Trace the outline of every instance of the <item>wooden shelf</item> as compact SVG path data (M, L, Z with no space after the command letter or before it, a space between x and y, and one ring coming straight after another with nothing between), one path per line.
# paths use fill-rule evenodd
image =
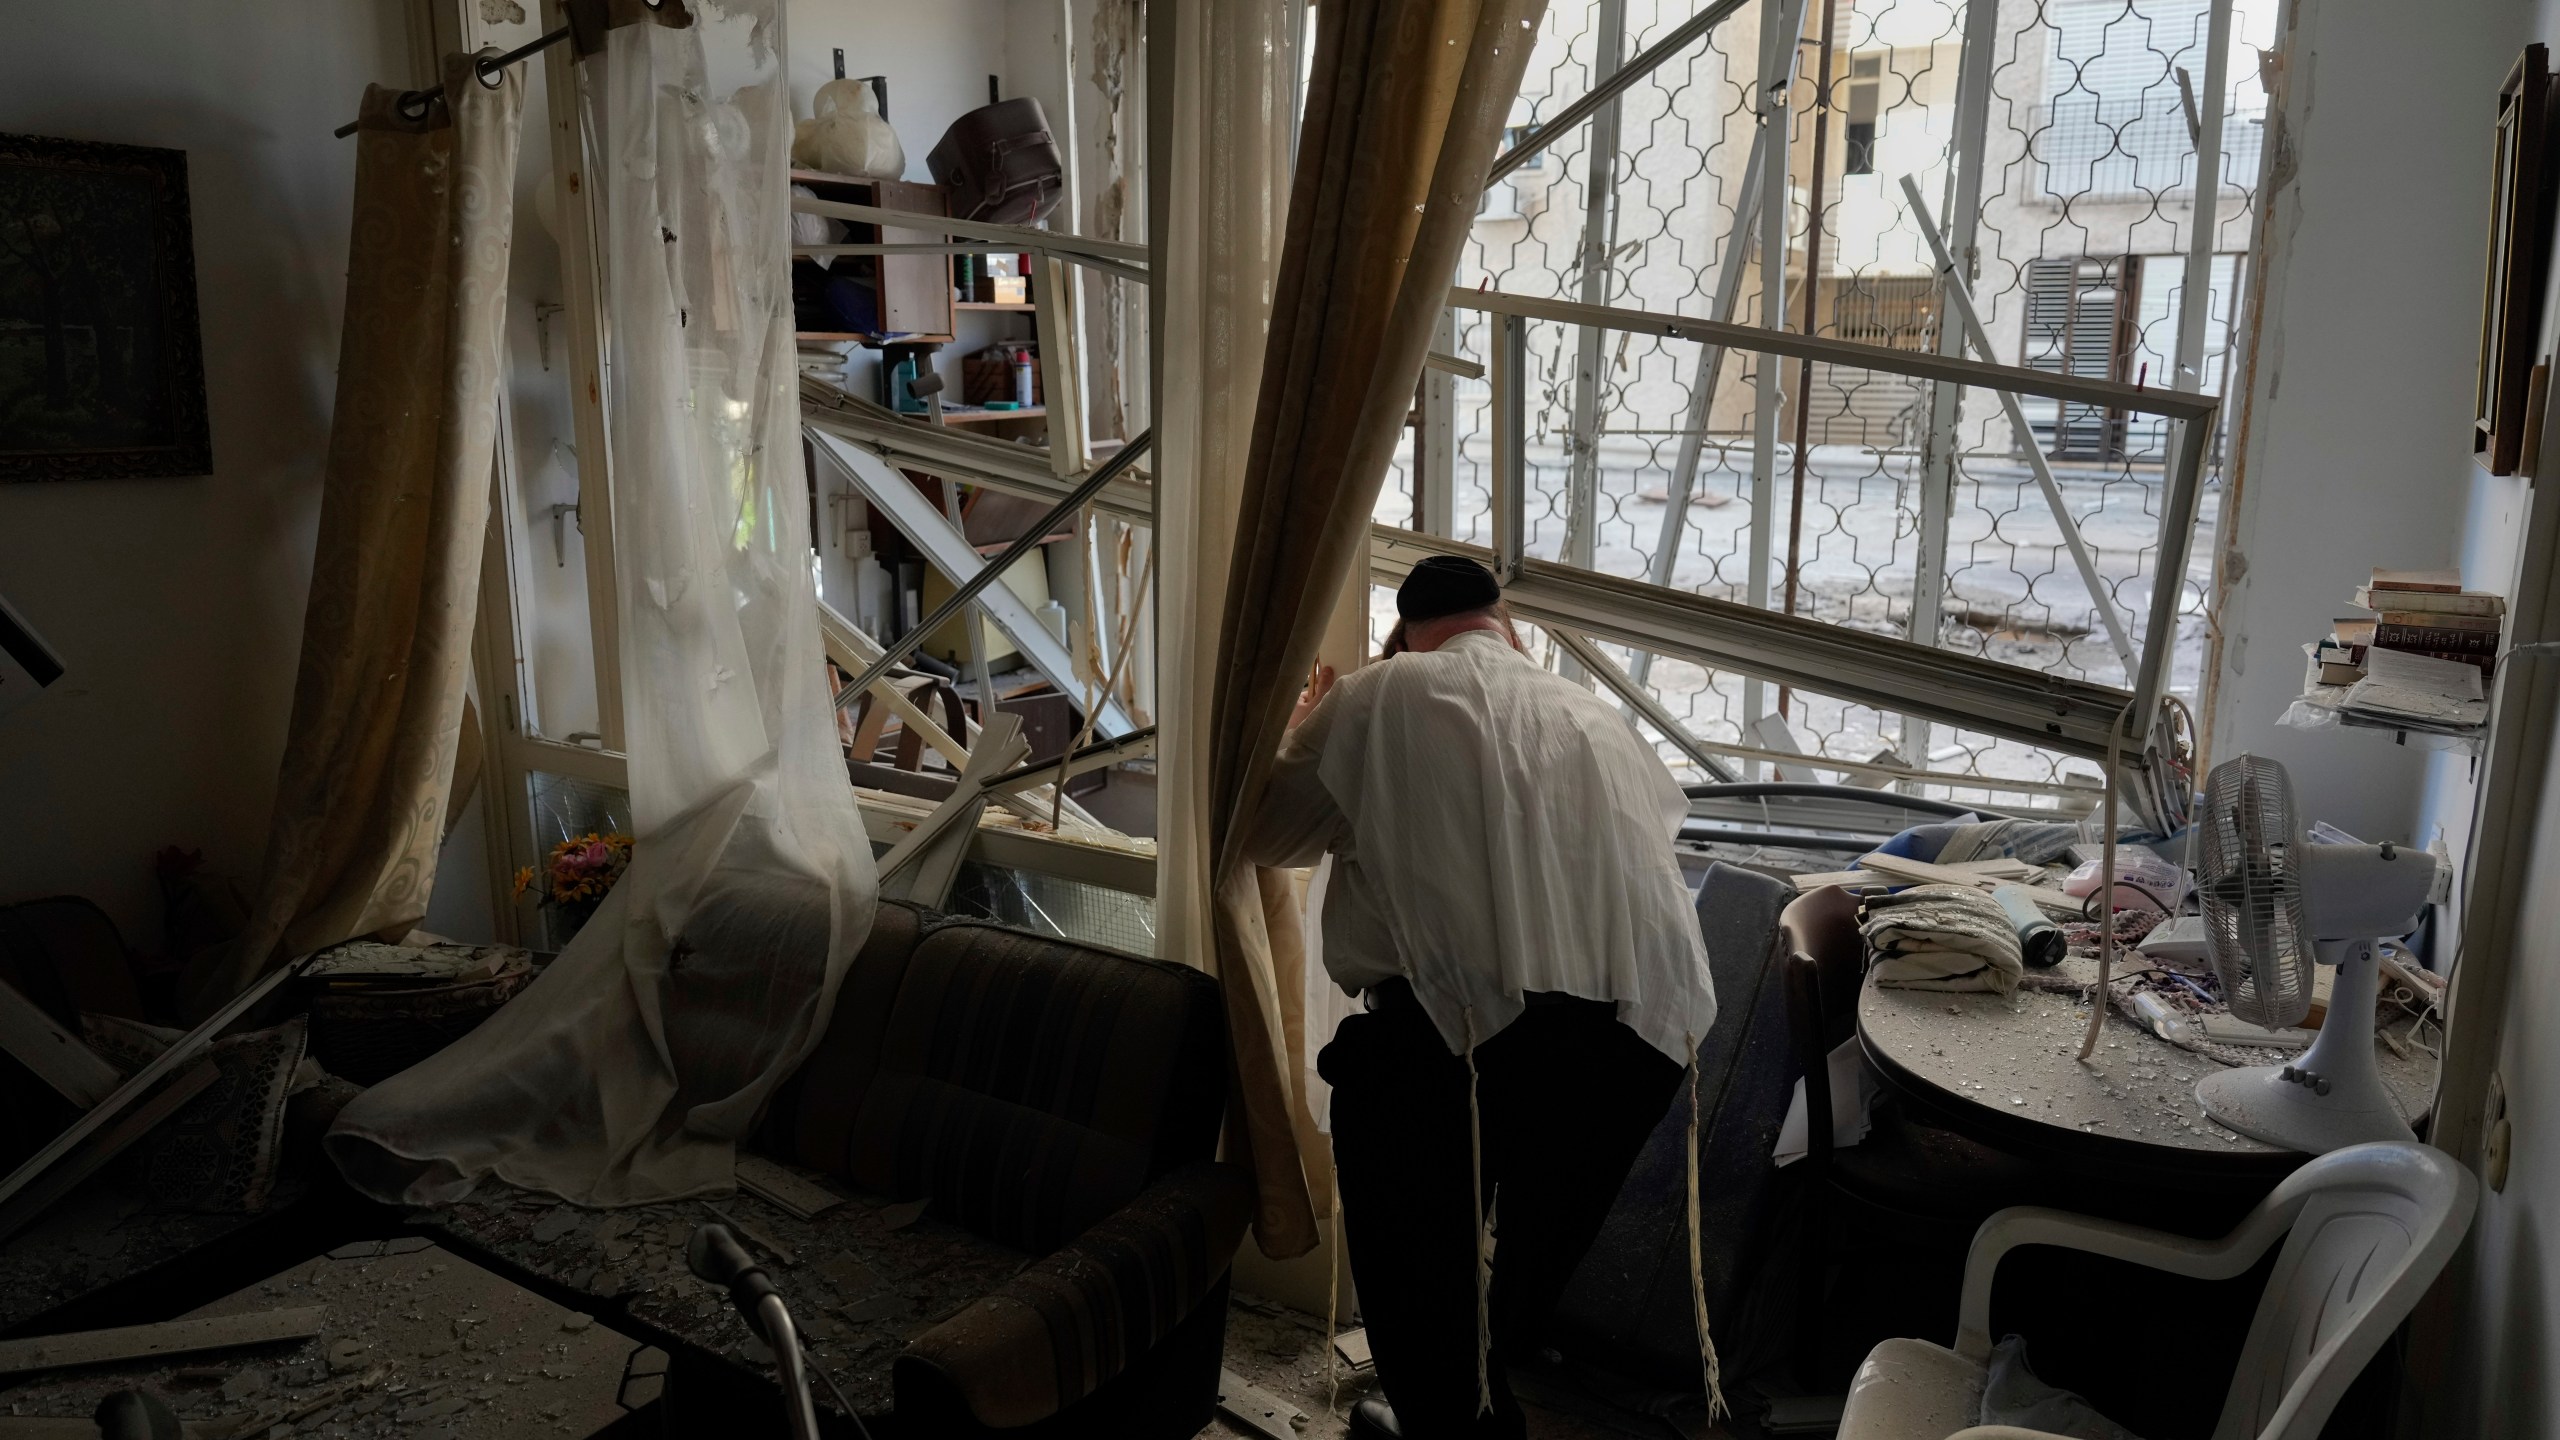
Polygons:
M989 410L977 409L967 410L945 409L944 420L946 425L981 423L1010 420L1043 418L1048 413L1044 405L1008 410Z
M1032 303L1013 303L962 301L954 301L954 308L961 311L1035 313L1038 307Z
M873 186L881 182L876 177L855 177L795 167L789 171L789 180L794 183Z

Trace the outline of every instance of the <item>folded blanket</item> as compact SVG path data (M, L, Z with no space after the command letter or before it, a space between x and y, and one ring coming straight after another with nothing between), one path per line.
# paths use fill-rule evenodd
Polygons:
M2014 992L2024 963L2014 923L1994 898L1979 889L1949 885L1924 885L1870 898L1860 907L1862 933L1874 958L1872 969L1878 984L1928 990Z

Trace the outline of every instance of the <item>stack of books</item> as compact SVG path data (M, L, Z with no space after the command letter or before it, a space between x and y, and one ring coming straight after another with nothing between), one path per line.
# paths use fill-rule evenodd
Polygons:
M2387 650L2466 664L2478 669L2484 686L2493 675L2499 651L2506 605L2502 595L2463 589L2457 572L2374 569L2367 584L2353 592L2354 604L2373 613L2336 619L2328 639L2311 646L2311 684L2350 685L2366 677L2369 648Z

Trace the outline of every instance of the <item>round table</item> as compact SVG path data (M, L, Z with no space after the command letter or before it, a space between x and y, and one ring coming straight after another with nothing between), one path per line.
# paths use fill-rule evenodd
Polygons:
M1860 994L1856 1018L1863 1052L1893 1091L1946 1127L2015 1154L2096 1178L2205 1190L2262 1190L2310 1157L2228 1131L2207 1117L2193 1092L2196 1079L2222 1066L2209 1057L2174 1047L2112 1010L2089 1063L2077 1059L2089 1011L2073 994L2023 989L2013 998L1982 992L1951 993L1878 986L1870 975ZM2412 1045L2406 1058L2376 1040L2382 1076L2409 1117L2421 1116L2433 1101L2436 1060ZM2048 974L2093 984L2097 962L2072 956ZM2394 1011L2390 1026L2403 1039L2414 1021ZM2286 1053L2258 1050L2271 1063L2283 1063Z

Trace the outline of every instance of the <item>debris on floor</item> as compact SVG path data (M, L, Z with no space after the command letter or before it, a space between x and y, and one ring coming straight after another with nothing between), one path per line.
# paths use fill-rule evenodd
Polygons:
M625 1413L615 1398L635 1343L416 1238L354 1243L206 1305L187 1321L321 1307L326 1318L311 1338L0 1378L0 1416L87 1419L112 1391L135 1387L158 1395L197 1434L240 1440L256 1437L414 1437L418 1440L483 1440L542 1435L587 1436Z
M1225 1409L1200 1435L1228 1440L1271 1440L1278 1426L1256 1425L1266 1404L1277 1412L1274 1419L1299 1440L1345 1440L1351 1408L1361 1399L1380 1393L1374 1368L1337 1362L1328 1376L1324 1320L1250 1294L1237 1293L1231 1307L1223 1364L1238 1401L1251 1401L1251 1414ZM1633 1387L1596 1385L1560 1365L1514 1376L1514 1389L1523 1403L1531 1440L1722 1440L1726 1432L1705 1425L1702 1402L1683 1406ZM1336 1337L1337 1349L1367 1355L1367 1337L1356 1319L1346 1318Z

